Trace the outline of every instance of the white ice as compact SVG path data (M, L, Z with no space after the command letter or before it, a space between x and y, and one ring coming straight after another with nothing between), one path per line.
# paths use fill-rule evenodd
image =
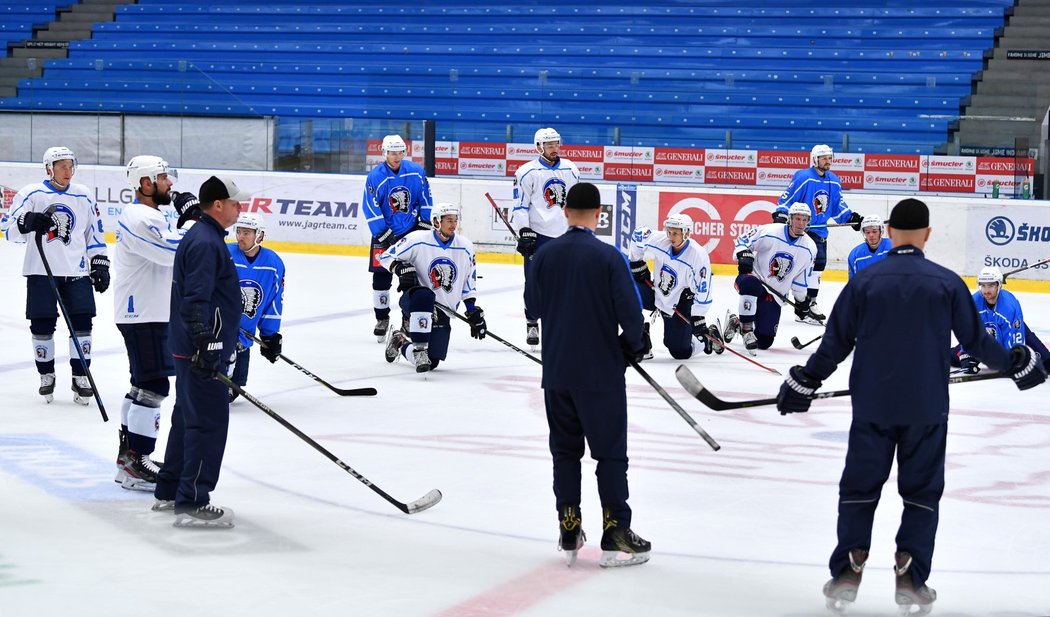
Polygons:
M0 426L0 616L112 616L136 614L481 616L602 615L802 616L824 613L821 591L835 537L837 489L850 413L848 397L817 401L809 414L782 417L771 407L715 414L687 395L672 376L677 364L657 342L656 358L642 365L723 447L714 453L638 374L628 370L630 481L635 530L654 544L651 562L610 572L597 568L600 515L591 460L585 460L583 517L589 543L571 570L559 552L539 366L495 340L473 341L463 323L454 321L450 358L431 374L418 376L405 361L388 365L373 335L370 285L363 258L284 254L288 269L284 331L286 355L340 388L376 386L375 398L339 398L283 361L272 365L254 353L248 391L392 496L408 502L438 487L445 498L429 511L406 516L244 399L233 404L228 444L214 503L235 509L237 527L228 531L173 529L171 515L151 512L152 495L125 491L113 482L120 402L128 386L127 357L112 318L112 293L98 296L92 369L111 420L103 424L97 408L72 403L65 328L59 321L58 388L51 406L38 397L20 273L23 247L0 242L0 286L7 291L0 317L0 390L3 402ZM1008 379L953 385L947 480L931 584L939 593L934 615L1050 615L1050 432L1046 386L1020 394ZM892 558L901 505L891 477L877 516L869 566L852 615L894 615ZM479 300L492 332L524 348L520 266L482 263ZM732 355L700 356L686 362L706 385L724 398L772 397L782 380ZM756 359L783 372L809 355L789 346L792 335L808 341L822 329L796 323L786 311L775 347ZM1050 296L1020 293L1031 327L1050 341ZM737 304L730 276L716 276L714 318ZM841 284L826 283L820 301L828 309ZM848 364L825 387L846 388ZM173 399L163 408L160 459Z

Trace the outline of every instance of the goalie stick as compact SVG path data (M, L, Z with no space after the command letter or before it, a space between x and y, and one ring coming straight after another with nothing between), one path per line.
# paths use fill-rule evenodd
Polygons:
M793 347L800 350L820 340L824 335L819 335L811 340L805 343L801 343L798 337L792 337L791 340Z
M689 368L684 365L680 365L675 373L680 384L693 396L703 404L716 411L723 411L742 408L775 405L777 398L756 399L739 401L727 401L718 397L712 392L701 384ZM948 382L950 384L1008 377L1008 375L1001 373L983 373L974 375L961 375L949 377ZM846 396L850 395L850 390L838 390L818 393L813 396L813 400Z
M697 433L715 451L720 450L721 446L673 399L662 386L658 383L643 369L633 360L629 360L629 363L657 392Z
M343 389L335 387L306 369L283 354L277 356L322 385L341 396L373 396L377 395L377 389L369 387L350 389ZM264 342L243 328L241 328L241 332L261 346L265 346Z
M442 495L440 491L436 489L432 490L422 497L406 504L395 499L359 473L263 403L244 390L224 374L220 373L214 377L223 383L304 441L363 484L367 486L387 501L406 514L413 514L429 509L441 501Z
M533 361L542 366L542 361L524 350L516 346L502 338L487 330L485 335L503 344ZM469 324L469 319L453 310L453 309L440 303L435 303L442 311L463 321Z

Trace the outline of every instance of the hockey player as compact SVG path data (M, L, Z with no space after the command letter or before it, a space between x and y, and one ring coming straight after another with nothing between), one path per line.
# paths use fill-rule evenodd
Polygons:
M372 273L373 305L377 322L373 332L379 342L384 342L390 325L390 290L393 276L379 264L379 254L413 230L429 228L430 214L432 203L431 191L423 168L410 160L405 160L407 148L403 139L397 135L386 135L381 146L386 161L376 166L367 176L363 199L363 212L372 235L369 269Z
M705 316L711 305L711 267L709 257L705 248L689 239L694 228L691 218L683 214L671 214L664 222L665 235L651 238L651 230L644 228L634 231L629 247L630 266L645 310L659 310L663 318L664 334L663 342L673 358L684 359L691 357L694 352L694 345L698 343L707 355L713 352L713 339L722 340L717 327L706 323ZM653 256L657 281L652 280L644 258L646 253ZM691 323L685 322L675 314L675 310L690 318Z
M1046 369L1050 372L1050 353L1045 345L1028 326L1024 319L1023 311L1016 296L1003 288L1005 281L1001 271L996 267L983 268L977 278L978 290L972 297L985 328L1003 347L1008 349L1016 345L1026 345L1038 353ZM969 353L960 346L952 348L952 365L962 367L966 373L974 374L980 371L978 355Z
M230 179L211 176L200 187L200 220L187 231L176 252L171 295L170 345L176 369L176 399L163 463L157 477L154 511L174 511L176 527L233 527L233 510L210 504L210 495L217 483L226 443L229 420L228 388L215 376L225 373L235 357L242 307L237 272L225 243L226 229L235 224L240 212L241 202L251 198Z
M579 181L579 171L572 161L560 157L561 137L554 128L541 128L534 134L534 144L540 156L516 169L514 180L514 198L516 202L511 214L511 225L518 236L517 251L524 256L524 276L526 285L531 277L532 255L548 241L565 233L567 228L566 219L562 211L568 190ZM539 327L537 318L531 314L526 306L526 344L533 346L539 345Z
M570 567L586 538L582 527L581 498L581 462L586 444L597 463L596 474L603 515L602 555L599 565L606 568L646 563L650 559L651 544L631 530L632 514L628 501L627 404L624 373L627 361L640 362L652 347L644 332L640 298L623 255L593 235L602 210L599 189L591 183L580 183L570 188L563 211L570 229L535 256L533 278L526 282L525 295L528 308L544 321L542 382L553 465L553 486L559 523L559 549L565 551Z
M160 424L160 407L170 390L170 377L174 375L174 366L168 344L171 285L175 253L182 235L159 208L172 203L172 186L178 174L164 159L150 155L140 155L131 159L126 168L126 179L135 196L134 201L123 208L117 222L116 243L114 249L114 314L117 327L123 337L128 356L131 386L122 403L116 482L126 489L153 492L159 467L149 458L154 451ZM179 200L184 203L196 199L191 193L182 193Z
M894 568L896 578L895 600L905 614L916 606L922 614L929 611L938 594L926 584L931 571L940 500L944 491L946 442L949 407L948 384L948 344L952 333L995 368L1009 373L1021 391L1045 382L1046 373L1028 346L1016 345L1008 352L986 333L963 283L957 274L924 258L923 249L930 236L929 210L923 202L908 198L895 205L886 224L893 247L886 259L868 268L849 281L839 295L818 349L803 366L792 366L776 400L781 414L807 412L818 388L852 352L853 358L849 381L853 408L845 464L839 485L837 544L828 562L831 576L823 590L829 608L840 609L854 601L871 548L873 518L895 458L898 488L904 507L896 537Z
M820 144L813 147L810 156L811 166L795 173L788 187L780 196L777 206L773 212L773 222L786 224L790 205L802 202L811 208L811 228L806 232L816 245L817 251L814 259L812 283L807 292L812 301L810 307L811 319L796 316L799 322L819 324L826 318L816 302L821 276L827 265L827 223L849 223L859 232L863 218L860 214L852 212L842 197L841 182L835 173L830 170L835 155L829 145Z
M465 235L456 233L460 210L458 206L450 203L439 203L431 210L433 230L419 230L411 233L379 256L380 263L399 279L398 291L402 293L400 307L408 317L408 331L398 330L393 333L385 351L386 362L393 362L401 355L414 365L417 372L427 372L437 367L447 356L450 334L450 319L448 314L435 307L437 303L456 310L460 302L464 303L472 337L483 340L487 331L483 310L475 304L476 288L476 270L474 245Z
M56 378L54 334L59 316L55 296L34 237L42 236L42 247L64 307L73 326L69 341L73 401L85 406L95 396L86 372L90 364L92 343L92 319L96 312L92 286L98 294L107 290L110 284L109 261L106 252L102 222L91 191L84 185L71 183L77 167L76 157L69 148L59 146L46 149L42 161L48 179L25 186L13 198L10 210L0 221L0 229L8 241L27 244L23 266L27 284L26 317L29 321L37 370L40 376L39 393L48 403L52 402ZM86 364L80 361L73 334L79 342Z
M282 350L282 336L280 330L283 302L285 265L275 251L261 246L266 234L265 224L260 215L255 213L241 213L235 225L236 242L227 245L238 271L243 309L241 316L237 358L232 381L243 388L247 383L251 347L253 342L246 332L254 335L258 329L261 344L260 354L272 363L276 362ZM236 398L236 393L230 389L230 402Z
M883 237L883 222L880 216L874 215L865 216L861 224L861 230L865 240L852 250L847 259L848 275L850 279L862 268L872 265L885 258L891 248L891 243L889 239Z
M739 316L729 315L724 336L727 343L740 332L746 348L751 355L757 355L757 349L768 349L774 341L778 328L783 300L770 293L765 285L786 297L790 291L794 297L796 318L801 319L823 319L823 315L814 315L812 307L813 298L806 293L814 282L815 274L812 269L817 247L805 231L811 217L808 204L798 203L790 206L787 225L775 223L759 226L737 239L735 246L738 269L735 287L739 293Z

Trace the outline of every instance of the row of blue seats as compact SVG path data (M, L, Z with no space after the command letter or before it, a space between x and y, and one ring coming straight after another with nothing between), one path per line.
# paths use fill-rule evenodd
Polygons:
M50 70L44 79L22 80L19 85L27 94L35 90L64 90L108 92L123 91L165 91L181 96L225 92L235 96L294 96L313 101L331 97L398 96L426 99L485 99L513 103L518 100L545 100L557 105L567 105L573 102L602 103L602 109L624 103L648 105L705 105L734 109L741 113L768 112L770 108L797 108L798 115L855 115L859 114L912 115L920 111L958 110L958 99L938 97L831 95L810 96L797 94L737 93L702 94L662 88L558 88L510 87L505 84L488 84L484 86L455 86L431 87L400 83L379 84L347 81L341 84L291 83L283 78L280 85L260 84L258 78L224 79L221 83L205 74L188 74L177 80L157 80L155 75L132 79L122 76L118 81L102 73L87 79L61 79Z

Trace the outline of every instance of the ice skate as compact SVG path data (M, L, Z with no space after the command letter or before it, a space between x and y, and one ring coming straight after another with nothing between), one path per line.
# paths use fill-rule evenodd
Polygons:
M820 310L815 299L813 299L810 304L808 314L801 316L796 309L796 322L809 325L824 326L824 322L827 318Z
M581 525L580 513L577 506L563 506L559 527L559 551L566 551L566 564L569 568L575 563L579 551L584 545L586 537Z
M71 388L74 394L73 399L75 403L82 405L88 405L94 396L94 392L92 388L89 380L86 375L73 376Z
M409 342L407 337L403 331L399 330L393 332L385 349L385 358L388 363L392 363L396 361L400 355L400 351L403 346Z
M540 344L539 329L538 321L527 321L526 344L535 347Z
M758 345L757 338L753 329L754 325L750 323L741 325L741 332L742 340L749 355L753 356L757 356Z
M169 500L155 499L155 501L151 508L151 511L156 512L169 512L174 513L175 504L174 500Z
M865 564L868 557L868 551L861 549L854 549L849 552L849 566L835 577L831 579L824 585L823 592L826 599L826 606L828 610L838 615L845 615L855 600Z
M387 336L390 326L390 322L389 318L381 318L383 319L378 319L373 331L373 334L377 337L377 342L382 343L386 341Z
M155 490L159 467L146 455L141 455L130 449L124 453L121 459L121 467L115 479L124 489L151 492Z
M234 514L232 509L214 506L209 503L190 510L180 510L177 506L173 509L177 518L172 526L187 528L232 528L234 524Z
M413 357L415 365L415 369L417 373L424 373L430 371L432 365L429 357L427 345L415 345L413 351Z
M604 518L604 530L601 542L601 546L603 553L599 563L601 568L620 567L643 564L650 559L651 543L643 539L630 529L621 526L606 512ZM621 553L626 554L628 558L622 559L618 558Z
M40 385L38 391L39 394L44 397L45 402L49 404L53 402L56 377L54 373L40 374Z
M722 339L726 344L730 343L733 339L741 330L741 323L738 316L727 311L726 318L726 324L722 334Z
M715 353L720 354L724 353L725 349L725 343L722 337L719 327L713 324L708 326L708 335L712 340L712 346Z
M895 600L898 606L898 612L900 616L915 615L926 615L930 613L937 596L936 591L926 585L916 588L910 570L912 558L908 552L896 552L895 557L896 588L895 595Z

